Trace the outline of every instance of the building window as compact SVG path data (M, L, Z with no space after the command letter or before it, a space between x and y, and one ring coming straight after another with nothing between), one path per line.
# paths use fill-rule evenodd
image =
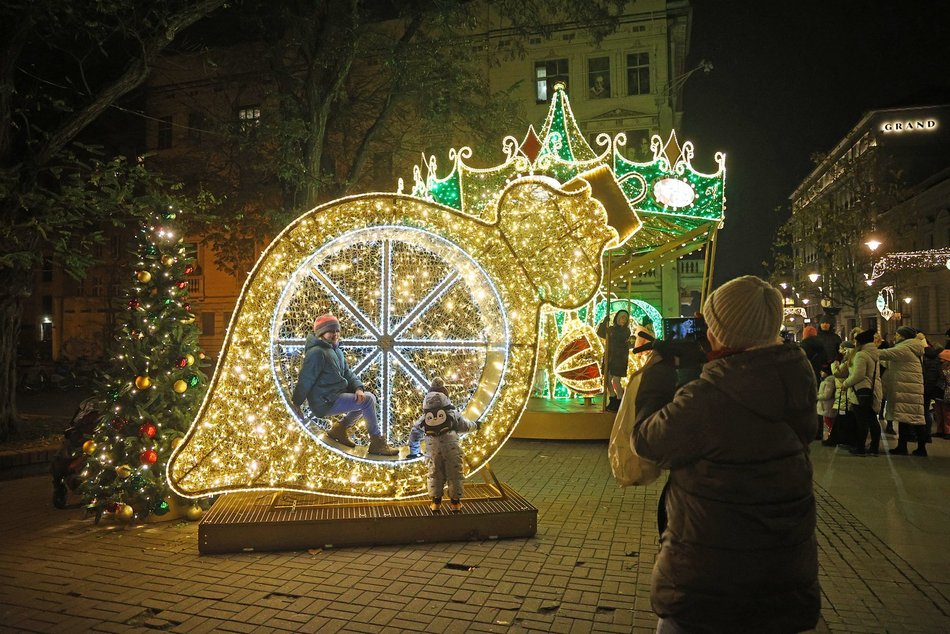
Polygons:
M202 133L207 126L205 117L203 113L193 111L188 114L188 136L189 140L195 143L200 143L202 139Z
M567 85L568 73L568 59L561 59L549 60L535 63L536 97L536 102L541 103L548 102L553 94L554 85L559 81L563 82Z
M238 112L238 119L242 131L247 131L260 126L261 112L260 106L247 106L239 109Z
M157 147L159 150L171 148L173 139L172 132L172 116L161 117L158 122L157 143Z
M588 75L589 99L597 99L610 97L611 93L610 80L610 62L609 57L600 57L588 59Z
M201 320L202 336L215 336L215 312L201 312Z
M650 161L653 156L650 146L650 131L645 129L626 130L627 141L625 153L626 157L630 160L641 163Z
M103 282L101 277L93 277L91 281L90 295L93 297L101 297L103 294Z
M52 259L48 257L44 257L43 260L41 272L41 282L53 282L53 264Z
M650 93L650 70L649 53L644 52L642 53L631 53L627 54L627 95L641 95Z

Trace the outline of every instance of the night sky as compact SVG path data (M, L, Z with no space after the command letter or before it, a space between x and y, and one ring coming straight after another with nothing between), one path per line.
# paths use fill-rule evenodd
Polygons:
M720 237L714 274L715 286L741 274L766 274L761 261L770 259L770 247L775 230L787 217L788 197L812 168L811 154L830 151L867 111L879 108L950 102L950 2L934 0L805 1L695 0L688 70L707 58L715 67L708 75L699 72L690 77L685 88L683 129L677 133L681 141L692 140L695 146L694 168L712 172L714 152L726 151L726 221ZM786 212L773 211L780 204Z

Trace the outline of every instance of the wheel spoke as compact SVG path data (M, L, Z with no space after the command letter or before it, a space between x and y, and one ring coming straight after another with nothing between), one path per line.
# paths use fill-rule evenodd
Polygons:
M356 305L351 299L336 286L332 280L315 266L309 271L310 275L324 286L330 294L334 296L353 318L361 324L371 336L379 338L380 334L370 320Z
M392 337L398 337L400 333L411 325L415 320L421 316L441 297L447 292L461 279L457 271L453 271L430 291L404 319L392 329Z

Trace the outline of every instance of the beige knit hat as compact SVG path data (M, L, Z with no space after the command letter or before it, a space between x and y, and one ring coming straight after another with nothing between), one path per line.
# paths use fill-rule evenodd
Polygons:
M742 276L726 283L710 294L702 311L710 333L724 346L732 349L743 350L779 342L779 334L783 320L783 300L781 292L756 276Z

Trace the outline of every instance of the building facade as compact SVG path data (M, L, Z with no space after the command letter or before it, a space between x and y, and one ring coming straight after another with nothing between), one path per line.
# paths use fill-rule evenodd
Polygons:
M876 327L889 338L900 324L913 325L941 343L950 321L950 270L939 257L950 249L950 104L873 110L867 113L809 174L790 196L791 217L788 223L792 262L786 278L788 300L804 308L812 322L825 312L838 316L838 329L845 333L855 326Z
M625 134L627 158L646 160L652 156L648 143L654 133L664 138L682 121L682 88L689 76L701 68L687 70L691 9L688 0L642 0L628 5L615 31L596 43L587 31L570 22L555 27L548 36L523 37L491 14L489 4L480 23L488 27L470 38L473 56L489 50L481 69L490 91L507 90L515 103L524 104L524 128L543 121L556 81L566 82L577 121L596 150L598 136ZM255 178L255 166L234 158L242 153L241 143L221 143L215 131L224 127L248 132L242 143L254 143L254 130L269 117L279 116L280 105L275 98L276 87L261 44L246 43L225 49L217 48L165 57L156 64L147 86L145 140L148 165L189 186L208 186L227 193L229 204L240 211L279 204L279 183ZM26 316L29 337L44 340L52 358L99 352L113 327L107 306L117 292L116 281L108 277L109 265L93 271L82 289L64 282L43 290L46 304ZM195 274L189 279L190 300L202 331L201 345L213 359L220 348L247 270L272 235L263 229L225 248L241 252L244 268L221 262L222 248L206 235L191 236L196 257ZM428 140L429 146L408 143L372 148L352 191L395 191L400 177L409 182L421 148L448 164L449 149L471 142L471 131ZM670 263L631 280L612 280L615 293L652 302L667 316L680 316L684 300L702 289L702 258L682 264ZM356 78L372 74L375 61L353 71Z

